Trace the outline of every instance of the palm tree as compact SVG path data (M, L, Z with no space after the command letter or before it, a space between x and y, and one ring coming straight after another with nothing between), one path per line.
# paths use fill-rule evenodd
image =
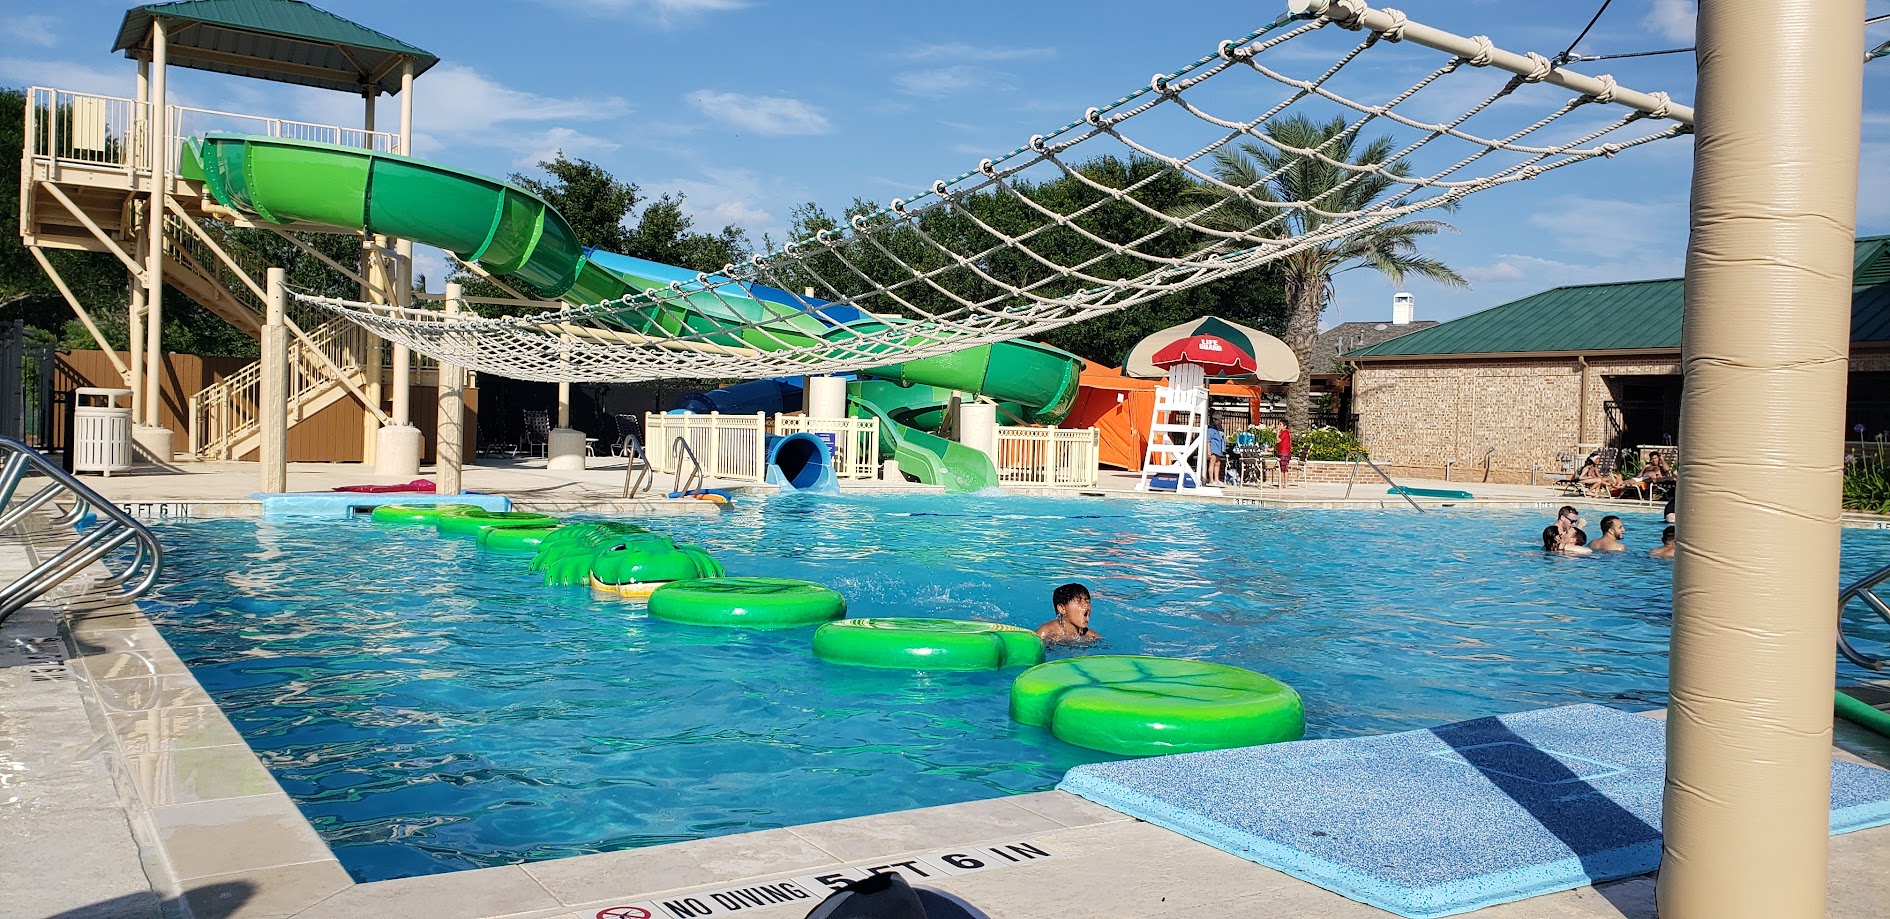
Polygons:
M1219 181L1247 192L1237 197L1211 185L1198 185L1186 194L1195 200L1174 212L1208 228L1286 239L1316 233L1339 218L1331 215L1363 212L1395 188L1405 187L1392 177L1408 175L1408 165L1399 161L1367 174L1325 160L1363 166L1385 164L1395 151L1393 138L1381 137L1361 146L1343 116L1322 124L1303 114L1277 119L1265 125L1265 135L1281 147L1255 141L1222 147L1212 155L1211 171ZM1396 285L1412 274L1454 287L1468 287L1467 280L1442 262L1418 254L1416 238L1455 228L1437 220L1409 220L1382 224L1288 254L1273 264L1281 274L1290 311L1285 339L1299 360L1302 375L1287 388L1287 420L1292 429L1305 429L1310 418L1310 355L1323 311L1332 299L1334 274L1359 267L1379 271ZM1318 207L1283 210L1256 202L1309 202ZM1288 150L1317 150L1325 159Z

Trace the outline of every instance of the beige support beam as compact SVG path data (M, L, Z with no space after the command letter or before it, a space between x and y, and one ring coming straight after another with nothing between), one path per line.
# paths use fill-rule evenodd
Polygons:
M1682 347L1684 368L1662 862L1657 884L1658 913L1665 919L1812 919L1826 915L1827 864L1842 454L1862 101L1863 0L1708 0L1700 5L1697 32L1698 102ZM1763 431L1764 447L1754 450L1752 432Z
M181 204L174 199L166 197L166 203L173 213L177 215L191 233L208 247L215 256L243 282L258 299L267 302L269 296L265 287L252 278L248 271L238 264L219 242L202 228Z
M436 428L436 493L454 495L463 492L464 395L465 371L457 366L442 362L438 366L439 407ZM456 283L447 283L446 288L445 313L450 317L460 314L463 302L463 287Z
M393 416L395 424L406 425L411 423L411 371L413 362L410 350L406 345L397 343L390 348L393 367ZM413 241L406 239L396 239L395 244L397 259L393 305L405 308L412 308L413 270ZM413 116L413 68L411 59L403 59L399 115L399 153L410 156Z
M362 274L346 267L287 231L272 226L268 228L305 253L314 257L329 267L355 282L370 296L386 296L387 292L375 286Z
M127 311L127 323L131 368L128 380L132 393L130 401L134 425L144 418L144 396L143 325L145 310L145 288L142 282L142 268L146 254L142 247L147 235L140 232L133 245L138 269L129 273L130 296ZM148 133L151 67L149 55L141 51L138 56L134 121L142 130ZM148 151L140 150L133 153L134 175L138 159L148 156ZM127 218L131 218L136 207L135 201L127 205Z
M163 362L162 336L163 320L163 217L170 158L167 85L168 52L165 19L154 18L151 27L151 56L149 161L151 184L144 224L146 267L144 272L146 315L146 362L143 424L147 428L140 440L147 452L160 462L170 462L168 433L158 431L161 413Z
M288 338L285 313L288 296L285 270L273 267L267 270L267 309L260 342L261 400L259 415L260 445L260 491L264 493L282 493L287 491L286 453L288 432Z
M86 214L54 183L48 180L40 180L40 186L57 200L96 238L105 244L111 252L123 262L132 276L141 283L145 269L90 217Z
M54 284L82 324L94 339L123 379L130 381L133 376L131 369L122 361L96 325L87 311L38 245L29 245L29 250L44 272Z

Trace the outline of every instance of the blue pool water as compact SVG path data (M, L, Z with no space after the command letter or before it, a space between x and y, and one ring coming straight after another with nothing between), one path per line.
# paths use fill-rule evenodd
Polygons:
M1014 672L918 674L831 666L811 656L808 630L757 632L697 628L648 619L637 604L539 584L523 556L485 553L468 540L356 521L208 521L166 525L160 535L173 549L162 586L147 603L162 631L359 881L567 856L1047 789L1071 766L1107 758L1007 720L1007 689ZM1529 547L1551 512L1278 511L1157 501L957 497L815 498L782 495L715 516L657 518L656 529L709 548L733 573L814 579L842 590L854 615L969 617L1032 627L1049 617L1051 588L1072 579L1091 586L1102 652L1201 658L1259 669L1293 684L1306 699L1309 737L1396 731L1583 700L1636 709L1664 704L1671 565L1644 557L1661 526L1652 515L1628 518L1631 554L1577 559L1546 557ZM1890 559L1890 530L1844 532L1845 576L1853 578Z

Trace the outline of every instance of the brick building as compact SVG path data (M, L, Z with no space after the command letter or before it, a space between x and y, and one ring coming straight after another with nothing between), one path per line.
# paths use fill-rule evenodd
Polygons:
M1677 443L1682 374L1680 355L1683 282L1678 278L1557 288L1345 354L1353 368L1352 395L1360 435L1372 456L1409 474L1438 477L1449 462L1456 480L1481 480L1487 463L1490 481L1529 481L1532 469L1559 473L1565 460L1589 445L1624 447ZM1890 430L1890 235L1856 240L1850 374L1846 426L1864 424L1868 438Z

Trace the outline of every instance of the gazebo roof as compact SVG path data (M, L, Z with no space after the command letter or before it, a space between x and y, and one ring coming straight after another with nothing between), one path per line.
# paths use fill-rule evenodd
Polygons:
M112 50L134 57L148 44L152 21L162 19L167 25L167 61L170 65L347 92L391 94L400 90L402 62L412 60L415 76L440 62L437 56L298 0L181 0L135 7L127 12Z

